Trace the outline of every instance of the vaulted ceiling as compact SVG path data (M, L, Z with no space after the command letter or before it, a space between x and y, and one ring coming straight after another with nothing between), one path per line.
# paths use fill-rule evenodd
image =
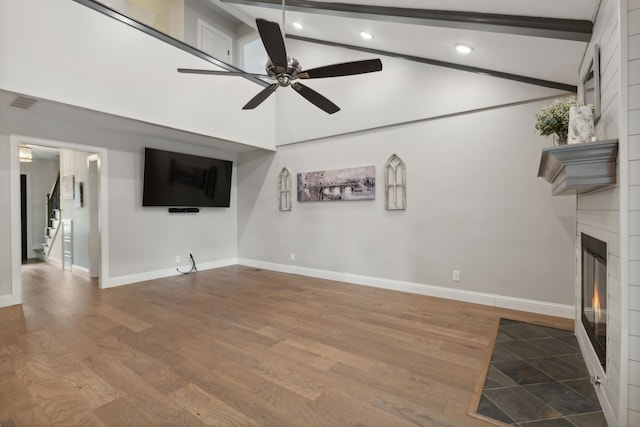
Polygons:
M573 90L578 83L578 69L591 36L592 22L601 0L349 0L348 4L321 0L286 0L285 19L287 42L297 48L308 49L303 53L292 50L288 53L301 60L303 69L307 69L331 63L326 57L314 57L308 50L309 44L340 46L367 52L369 57L392 57L418 64L422 63L499 77L569 91ZM84 123L197 144L210 145L209 138L42 100L31 113L66 121ZM206 0L223 9L245 23L255 27L255 18L263 18L282 23L282 0ZM348 111L354 111L347 97L340 98L341 85L338 81L324 87L316 80L319 90ZM393 78L388 87L397 87L397 81L404 83L404 74L396 71L405 67L388 67L384 78ZM249 150L251 146L219 141L220 148L238 152ZM474 50L470 54L462 55L453 48L459 43L469 44ZM409 121L446 113L429 111L404 118ZM7 105L17 95L0 91L0 104ZM338 133L352 130L339 128L341 121L330 122ZM239 109L248 99L233 100L233 108ZM322 116L313 116L321 128L328 118ZM360 37L361 30L373 34L371 41ZM315 108L299 101L295 108ZM212 87L224 80L209 78ZM11 114L22 117L27 115L11 110ZM302 29L294 28L293 21L302 24ZM407 67L415 71L407 80L417 76L415 67ZM295 135L300 141L311 137ZM404 109L413 112L413 103ZM353 126L366 129L367 123ZM352 93L360 93L356 84ZM318 50L326 53L327 48ZM396 119L389 117L389 123ZM287 91L279 91L288 96Z
M570 91L577 83L578 68L591 35L593 20L600 0L482 0L349 0L347 4L323 0L287 0L285 6L285 25L287 38L363 50L374 54L403 57L409 60L493 75ZM282 0L210 0L250 25L258 17L282 23ZM462 55L455 50L456 43L470 45L474 51L467 55ZM359 35L362 30L374 35L371 40L365 40ZM304 27L300 30L293 26L295 21ZM303 68L319 65L304 63Z

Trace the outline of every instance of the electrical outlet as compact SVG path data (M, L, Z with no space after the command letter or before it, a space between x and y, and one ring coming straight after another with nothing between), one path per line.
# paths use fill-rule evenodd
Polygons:
M291 261L295 261L295 253L291 252L290 255L290 259Z
M180 263L181 261L181 257L182 256L178 255L176 257L176 263Z
M458 282L460 281L460 271L458 270L453 270L452 275L452 280Z

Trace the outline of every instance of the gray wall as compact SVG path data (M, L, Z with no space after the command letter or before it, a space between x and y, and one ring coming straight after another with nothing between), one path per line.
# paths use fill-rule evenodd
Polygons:
M146 142L139 141L130 141L134 148L133 153L116 150L109 152L109 205L110 239L110 272L113 277L123 276L175 266L175 256L180 255L183 261L180 266L188 264L188 252L192 252L198 263L203 263L236 258L237 208L236 204L235 171L233 170L231 208L203 208L199 214L169 214L166 208L142 207L143 148ZM149 147L233 160L235 156L202 147L191 147L169 143L160 144L159 141L146 141Z
M541 148L550 142L538 136L533 128L533 116L543 103L534 102L441 119L278 147L277 154L241 154L239 170L239 258L437 286L570 305L574 302L575 197L550 197L550 185L536 177ZM288 167L294 175L299 172L335 169L376 165L377 180L376 201L294 203L291 213L277 210L277 177L283 167ZM407 165L407 211L388 211L384 210L382 166L393 153L400 155ZM452 282L452 269L461 270L461 282ZM296 262L288 260L291 252L295 252Z

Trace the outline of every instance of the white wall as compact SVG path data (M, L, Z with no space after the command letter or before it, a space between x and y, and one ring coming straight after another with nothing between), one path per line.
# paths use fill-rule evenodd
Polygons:
M46 197L51 191L56 180L59 170L59 160L54 160L34 159L32 162L20 163L20 169L21 173L27 174L27 185L29 192L27 201L28 205L27 216L29 237L28 258L35 258L34 249L42 249L42 244L44 240L45 229L48 222L46 216Z
M447 290L488 294L566 306L573 305L575 217L575 197L550 197L550 186L536 176L541 149L550 142L536 135L533 125L534 112L543 104L533 102L451 117L279 147L276 154L241 153L239 171L239 258L252 262L268 263L275 268L295 268L360 276L399 282L433 286ZM292 212L280 212L277 208L278 173L286 166L292 173L345 168L375 164L377 176L376 201L294 203ZM388 211L384 210L382 166L394 152L405 161L407 168L407 211ZM453 269L461 270L461 282L452 282ZM293 251L295 262L288 258Z
M12 273L11 223L10 225L11 202L10 181L10 149L8 136L0 134L0 307L11 297L12 291L12 283L11 281Z
M233 65L237 65L241 54L238 39L245 33L252 30L251 28L242 23L236 25L237 20L232 21L227 18L232 16L212 3L207 4L201 0L185 0L185 42L197 48L198 33L198 19L202 20L213 27L230 36L233 40ZM260 72L264 71L263 67Z
M197 33L198 27L197 23L198 17L210 25L236 39L236 32L235 23L230 21L224 16L225 12L216 13L217 6L212 5L210 6L200 0L185 0L185 42L197 48Z
M60 171L61 181L67 176L73 175L74 179L74 193L72 199L65 199L62 193L60 198L61 214L61 220L72 220L72 237L73 257L72 262L74 268L80 267L81 270L88 271L90 266L89 240L90 224L89 208L86 203L88 199L88 165L87 158L91 153L76 151L66 149L61 151L60 158ZM78 192L78 183L82 182L84 187L84 197L85 205L82 207L76 207L76 199L79 197ZM58 238L62 239L62 234L60 231Z
M596 389L602 406L611 424L618 425L620 413L622 378L621 379L622 317L621 307L624 296L622 292L621 275L620 194L621 190L619 185L614 188L577 197L577 245L583 232L607 243L608 298L607 303L607 351L606 374L601 368L596 355L588 343L579 315L576 316L576 329L579 340L584 343L582 347L591 375L598 375L602 380L602 385ZM600 49L601 95L601 117L596 126L596 136L601 140L619 138L619 75L620 71L619 2L612 0L603 0L594 23L594 30L591 42L587 48L587 52L591 52L594 43L599 43ZM588 53L581 66L579 75L583 76L590 62ZM580 283L576 279L576 299L580 297L579 287ZM620 181L620 171L618 167L617 176ZM625 148L621 145L620 150Z
M627 13L628 79L627 93L628 101L628 143L629 177L629 255L630 260L629 277L629 355L628 425L640 425L640 1L629 0Z
M537 98L565 94L560 91L472 73L418 63L399 58L381 57L383 68L380 72L344 77L308 80L303 83L319 92L341 108L339 112L329 115L302 98L297 92L289 88L279 88L276 94L278 110L277 145L309 140L356 131L435 117ZM287 39L287 53L298 59L303 69L342 62L376 58L378 55Z
M42 98L177 129L265 148L274 148L275 137L274 100L269 100L259 109L247 111L240 108L263 87L243 78L178 74L176 68L216 68L209 63L73 1L54 2L47 0L8 0L0 2L0 51L3 55L0 70L0 89ZM29 24L29 31L24 31L25 22ZM237 126L246 122L252 126Z

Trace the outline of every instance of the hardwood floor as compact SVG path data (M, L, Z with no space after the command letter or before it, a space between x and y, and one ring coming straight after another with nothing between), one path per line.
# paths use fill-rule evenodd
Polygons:
M0 309L0 426L95 425L126 426L164 425L189 426L483 426L488 422L467 415L482 388L500 316L555 327L571 328L571 321L257 269L235 266L100 291L92 281L39 263L23 266L24 305Z

